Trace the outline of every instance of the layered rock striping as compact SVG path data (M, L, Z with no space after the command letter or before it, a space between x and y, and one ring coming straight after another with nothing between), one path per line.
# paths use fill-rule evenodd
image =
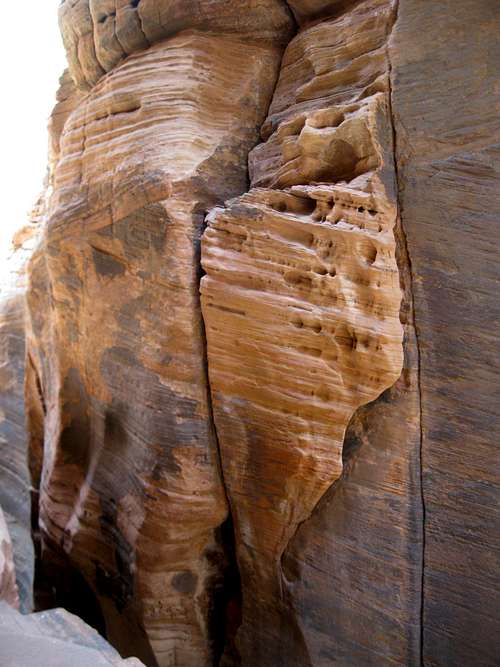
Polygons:
M270 101L281 54L275 44L244 44L233 37L188 31L127 58L81 99L64 124L44 243L31 261L28 391L33 476L39 486L39 523L43 572L56 589L56 601L65 601L73 586L81 586L98 602L106 635L125 654L139 654L147 663L211 665L223 640L216 601L227 568L219 531L227 516L226 497L220 474L205 371L205 349L199 301L199 245L206 209L246 189L246 159ZM220 91L228 88L232 96L221 100Z
M137 655L148 665L322 666L495 664L498 619L492 591L498 581L493 433L495 426L495 333L480 324L494 312L497 269L492 244L497 183L498 97L494 66L498 12L488 0L428 4L412 0L189 0L64 0L59 12L68 63L51 120L46 226L28 266L28 317L24 323L22 284L0 326L16 344L1 347L7 390L0 394L2 444L14 463L2 466L2 479L10 479L0 503L27 508L14 499L14 486L28 493L24 452L28 441L37 565L37 606L61 604L92 622L125 655ZM18 390L25 372L26 406ZM28 419L28 439L22 429L23 409Z

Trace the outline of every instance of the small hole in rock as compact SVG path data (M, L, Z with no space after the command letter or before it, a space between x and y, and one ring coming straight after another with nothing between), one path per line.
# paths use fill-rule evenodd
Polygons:
M359 206L357 210L358 210L359 213L364 213L365 209L363 206Z
M130 6L134 8L137 8L140 3L140 0L131 0Z
M377 211L373 209L369 209L368 211L369 215L374 216L377 214Z

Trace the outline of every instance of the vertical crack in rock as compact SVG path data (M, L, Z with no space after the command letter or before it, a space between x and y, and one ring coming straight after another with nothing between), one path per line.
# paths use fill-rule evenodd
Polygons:
M78 586L74 573L99 607L109 640L125 654L140 655L148 664L208 666L222 649L214 636L214 612L225 566L220 533L228 530L226 497L221 479L206 377L206 352L199 301L199 243L203 225L203 211L247 189L247 154L255 142L276 82L284 37L290 31L288 11L275 1L252 3L248 22L239 23L237 35L228 34L235 18L234 5L221 0L231 10L228 16L213 3L197 15L186 11L185 2L174 5L181 24L160 20L171 29L213 24L213 32L184 31L161 42L169 32L154 32L155 15L143 14L143 24L157 44L115 65L110 47L109 73L102 77L93 49L68 51L73 78L92 82L93 88L77 105L64 124L44 247L31 263L29 354L45 396L46 414L40 415L34 377L27 381L27 395L33 406L32 437L43 442L40 465L39 520L42 564L49 583L62 595ZM87 35L88 1L62 7L63 30ZM107 44L96 22L94 36L100 63ZM104 8L105 1L90 4L93 12ZM221 91L228 89L232 95L221 100ZM256 38L263 26L266 37Z
M223 459L214 416L208 360L208 348L205 324L203 318L202 334L205 345L205 370L207 383L209 412L214 430L220 475L226 496L229 516L221 528L222 543L227 557L225 581L220 597L221 601L221 608L219 614L224 613L223 623L217 630L222 636L220 651L216 651L215 662L225 667L232 667L241 663L241 659L235 641L237 632L241 624L241 615L242 593L241 577L236 554L236 537L234 529L233 512L231 508L231 498L228 492L224 474ZM281 62L277 72L273 92L269 99L269 104L264 114L267 115L277 85L279 71L281 67ZM199 262L200 272L200 294L201 292L201 280L205 274L201 262L201 255ZM296 23L292 13L285 1L285 4L296 27ZM206 231L208 214L206 214L204 227ZM246 159L247 166L248 164L249 149Z
M409 276L409 283L408 287L412 325L414 333L416 347L417 367L418 405L419 413L419 484L420 502L422 517L421 529L420 594L420 642L418 664L423 665L424 602L425 592L425 548L426 530L425 526L426 512L423 484L423 426L422 409L421 354L413 285L414 279L411 257L404 228L403 211L400 195L400 183L398 159L398 135L394 119L393 102L393 80L394 74L392 66L389 34L387 45L387 56L389 67L389 75L388 79L389 89L388 101L393 135L393 158L395 173L398 214L398 221L397 230L402 253L402 259L406 264ZM396 0L392 30L397 23L400 0Z
M265 142L253 149L249 160L253 190L210 213L203 241L202 307L207 331L209 373L226 486L235 522L237 552L243 587L243 624L238 637L244 660L259 659L261 664L282 664L272 628L288 622L281 561L291 539L341 473L344 432L353 413L396 382L402 370L401 296L394 233L397 215L391 127L388 111L387 27L393 16L393 3L374 0L357 4L352 11L305 29L288 45L271 108L262 132ZM359 54L342 52L352 30L367 37L358 41ZM305 641L297 641L303 653L297 664L311 663ZM287 632L298 634L292 619Z

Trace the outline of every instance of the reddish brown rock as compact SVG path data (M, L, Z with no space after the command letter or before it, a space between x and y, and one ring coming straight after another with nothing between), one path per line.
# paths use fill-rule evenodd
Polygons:
M308 22L317 22L329 17L341 14L356 4L357 0L287 0L288 5L292 11L297 21L301 26Z
M497 594L500 580L499 538L500 530L498 456L498 399L499 349L498 332L488 324L499 320L498 286L500 277L498 212L500 208L500 90L498 79L500 6L487 0L434 3L401 0L391 45L393 105L399 170L399 196L411 267L420 363L422 487L425 512L423 525L425 541L422 592L422 659L426 665L472 664L492 667L497 663L500 616Z
M225 482L235 525L236 548L242 580L243 614L238 640L244 664L256 659L262 665L318 663L313 657L318 641L301 629L300 613L295 612L292 587L283 571L283 559L299 526L308 521L323 495L341 475L345 428L358 407L371 401L396 382L402 370L401 288L396 261L395 226L397 215L388 86L387 36L393 17L392 3L376 1L362 2L350 13L300 32L285 51L280 78L262 134L269 139L252 151L250 162L252 183L277 188L296 186L284 192L257 189L210 215L203 247L203 265L208 275L202 282L202 304L207 330L209 373Z
M216 624L215 596L224 576L225 561L218 531L228 515L225 492L221 481L205 373L205 351L199 302L199 244L205 209L246 188L246 158L268 106L281 54L277 48L240 42L231 37L185 32L130 58L102 79L64 123L44 246L31 261L29 360L27 383L33 480L40 489L39 511L43 572L57 592L57 601L84 615L100 617L108 638L126 655L137 654L149 664L211 665L224 629ZM232 94L221 100L222 89ZM77 585L80 596L71 595Z
M269 42L284 46L291 33L291 19L285 3L279 0L63 0L59 12L59 19L71 73L78 87L85 89L93 86L104 73L111 70L126 56L150 46L182 30L194 29L236 36L240 35L255 43Z
M52 120L49 187L54 187L47 236L30 263L27 392L32 480L41 494L35 506L41 545L38 592L44 583L56 590L56 601L89 618L125 654L139 654L147 665L302 667L390 665L495 665L499 624L495 593L499 583L494 435L497 429L495 302L497 283L498 152L497 9L489 0L424 3L417 0L162 1L65 0L59 12L69 63ZM199 304L200 241L205 222L202 293L206 341ZM282 46L289 40L276 85ZM293 12L298 33L291 39Z

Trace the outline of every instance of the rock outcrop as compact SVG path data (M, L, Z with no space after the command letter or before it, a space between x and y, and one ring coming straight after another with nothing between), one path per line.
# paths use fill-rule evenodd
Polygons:
M49 611L23 616L0 601L0 664L5 665L21 665L25 667L38 667L43 664L52 667L94 667L114 665L118 666L141 667L142 663L134 657L123 661L119 655L98 633L75 616L62 609L54 609Z
M285 2L277 0L63 0L59 13L60 26L71 73L77 86L82 89L91 88L105 73L110 71L127 56L135 52L144 50L158 42L185 30L194 29L249 40L255 43L273 43L278 46L285 45L292 32L292 24Z
M12 545L10 534L4 516L2 509L0 507L0 605L2 601L7 604L16 609L19 607L19 595L16 580L16 576Z
M243 610L238 640L244 664L278 665L286 654L286 664L315 664L307 635L293 607L293 579L284 565L289 544L301 524L308 520L323 495L341 475L344 437L349 421L360 406L374 400L400 378L403 361L400 281L396 259L397 207L388 78L387 38L394 19L394 4L381 0L359 3L352 11L304 29L291 41L284 55L279 80L262 133L266 140L251 151L249 165L254 190L209 215L201 262L208 276L202 280L202 303L207 332L209 374L224 477L235 526L236 549L242 582Z
M33 478L39 489L39 519L43 575L56 588L56 601L66 604L76 576L87 592L81 599L95 598L101 610L107 636L124 654L137 654L148 663L211 665L224 638L217 602L227 563L219 533L228 513L224 487L221 480L205 370L205 349L199 301L199 244L206 210L247 188L246 159L267 110L277 75L282 51L274 43L242 41L231 35L188 31L133 55L100 80L69 116L63 128L44 243L31 261L28 393ZM95 605L86 609L71 608L85 616L95 614ZM222 90L232 91L222 100Z
M27 456L27 435L25 425L24 394L25 340L25 299L27 286L26 267L37 241L40 226L35 220L19 230L13 240L13 245L3 263L0 279L0 450L1 454L0 477L0 506L3 510L13 544L18 586L22 612L30 612L33 608L34 553L31 537L30 496L30 479Z
M23 285L0 320L6 343L2 345L1 435L4 452L1 501L10 515L22 510L26 527L28 480L23 458L28 447L37 571L35 588L38 607L61 605L93 624L121 653L161 667L270 667L495 665L500 624L494 592L499 583L497 479L494 468L498 402L494 389L498 373L497 334L491 324L496 313L499 158L498 7L488 0L424 3L418 0L64 0L59 19L69 61L50 123L49 169L42 240L29 259L27 315L22 310ZM25 374L25 408L19 389ZM29 437L21 426L25 410Z

